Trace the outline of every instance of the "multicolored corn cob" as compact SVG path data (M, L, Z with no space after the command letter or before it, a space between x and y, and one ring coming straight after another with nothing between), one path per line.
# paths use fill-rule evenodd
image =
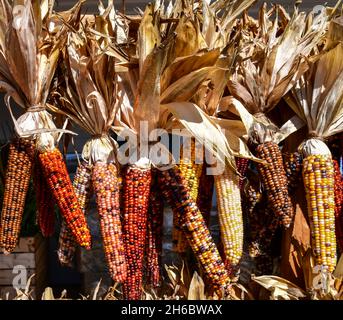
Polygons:
M124 214L123 218L124 240L126 257L128 268L127 273L128 275L123 284L123 291L124 299L129 300L138 300L141 298L142 290L143 266L146 238L148 209L151 183L151 169L149 168L145 169L134 166L129 166L124 177L123 195L124 199Z
M16 247L20 231L25 202L31 176L34 159L34 142L30 140L16 139L11 142L9 149L9 154L6 172L4 193L1 217L0 245L4 251L4 253L11 253Z
M62 155L60 151L55 148L54 150L43 152L38 155L41 168L42 168L49 187L54 197L55 202L58 206L63 218L66 222L67 226L72 233L77 243L81 246L89 249L91 245L91 237L84 214L81 209L79 204Z
M196 151L196 144L194 138L190 142L190 146L189 150L185 144L181 149L180 162L178 166L182 175L186 181L188 185L190 191L190 195L194 201L197 201L198 194L200 181L200 178L202 174L203 165L197 163ZM185 253L188 245L187 241L180 228L179 223L179 217L175 216L173 221L174 225L173 234L172 233L173 241L173 251L180 253Z
M96 196L96 201L100 222L100 228L103 240L104 249L110 275L114 281L123 282L127 278L128 272L128 264L125 255L125 250L123 238L122 227L120 219L120 197L116 164L110 163L109 164L98 162L93 166L92 183L94 192Z
M54 202L53 195L49 189L48 185L41 168L37 158L34 165L33 175L33 179L36 196L37 218L37 222L43 236L45 237L49 237L53 235L55 226L55 206Z
M158 182L157 177L157 173L153 172L153 180L151 188L150 198L149 205L149 210L147 222L147 230L146 253L146 262L145 266L146 272L146 283L155 287L160 286L161 276L161 272L160 268L161 264L162 248L163 227L164 209L164 205L162 196Z
M238 171L240 175L239 180L239 187L241 191L245 180L246 173L248 169L250 161L249 159L244 158L240 158L236 157L235 159L237 170Z
M85 162L81 162L76 171L73 181L73 187L81 209L85 215L86 215L91 195L91 182L92 166ZM65 221L63 219L62 223L59 238L59 247L57 252L60 263L64 265L70 265L74 257L76 250L77 245L72 234L69 230Z
M301 179L302 160L302 156L299 152L296 152L292 153L284 153L283 156L284 165L287 179L288 179L288 189L289 193L292 193L297 187Z
M199 184L199 190L197 198L197 205L202 214L207 225L208 226L210 225L210 221L212 205L213 192L214 188L214 180L213 175L208 175L206 172L207 168L204 164Z
M200 211L191 197L187 183L177 166L173 168L159 173L159 185L161 186L164 197L166 198L174 213L179 213L181 226L191 247L203 270L206 277L213 289L220 293L222 289L228 293L230 286L230 278L218 251Z
M333 271L336 265L336 247L335 224L335 209L334 186L334 167L331 156L325 155L310 155L305 158L303 162L303 178L306 194L312 239L312 246L316 260L317 265L321 265L327 267L330 273Z
M278 216L285 227L289 227L293 219L294 214L294 210L288 191L288 184L283 162L282 155L278 145L272 142L267 142L256 146L256 155L261 159L265 160L267 164L258 163L257 167L261 177L262 182L267 193L268 202L274 213Z
M340 252L343 252L343 176L340 170L340 168L339 164L337 160L333 160L334 170L335 188L334 186L335 200L335 220L336 232L337 242Z
M224 171L222 174L214 176L215 186L217 195L218 209L218 213L221 235L221 240L223 244L225 259L225 263L226 267L230 273L234 272L237 268L243 253L243 223L239 182L239 177L230 167L226 166Z

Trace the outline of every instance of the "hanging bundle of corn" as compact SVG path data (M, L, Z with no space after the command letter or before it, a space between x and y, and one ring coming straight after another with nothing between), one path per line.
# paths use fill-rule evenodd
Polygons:
M306 58L323 37L327 23L327 17L324 11L314 18L311 14L307 15L296 8L290 20L282 14L281 6L274 7L276 14L275 22L270 21L271 12L267 12L265 4L261 9L259 15L260 32L256 34L253 46L243 44L248 40L242 39L242 52L234 74L228 83L228 87L232 95L240 101L254 117L253 121L246 124L249 135L249 144L254 145L255 156L266 161L257 165L273 213L278 216L280 221L286 228L292 223L294 211L287 189L287 179L281 152L279 148L278 143L290 134L289 128L297 124L286 123L288 128L284 127L280 129L265 115L276 106L280 100L292 87L297 79L306 71L307 65Z
M77 241L86 248L90 246L90 235L82 213L78 206L63 159L60 153L55 147L58 136L58 131L64 131L56 129L51 116L45 109L45 105L50 85L57 63L61 47L65 42L67 29L61 22L57 16L52 14L53 1L49 3L36 1L25 1L21 4L14 3L10 5L7 1L2 1L0 9L7 20L5 36L1 38L1 50L0 55L3 62L0 72L2 78L1 87L7 94L5 101L14 121L16 135L31 145L35 142L38 153L38 165L37 169L42 171L48 187L60 209L61 214L67 219ZM5 221L17 221L16 234L11 240L11 244L8 244L6 232L8 228L2 223L3 228L1 241L6 251L13 251L19 232L19 223L21 219L23 207L17 208L13 211L9 210L12 201L18 201L18 205L22 204L25 197L33 159L32 156L31 164L27 163L23 166L12 167L11 170L26 170L24 178L19 180L16 189L20 194L14 197L7 197L2 217ZM70 25L78 23L80 3L68 12L64 12L63 16ZM18 105L24 108L26 112L16 120L13 116L9 102L12 97ZM8 178L9 186L14 184ZM21 161L27 161L21 157ZM19 176L23 174L18 171Z
M159 286L161 281L161 272L160 268L161 264L162 249L162 245L164 209L164 204L157 177L157 170L153 170L152 182L151 187L150 193L148 219L147 223L146 258L145 266L146 272L146 283L155 287Z
M110 16L114 11L112 2L105 11L100 5L101 15L97 17L97 25L90 24L74 33L69 33L68 38L64 69L64 77L53 93L53 98L59 101L59 107L49 106L55 111L65 115L91 135L91 139L85 143L82 153L82 159L87 163L80 163L74 181L74 186L80 204L85 211L92 190L95 195L100 223L100 228L106 260L110 275L114 281L123 282L127 276L127 261L125 255L122 223L120 217L120 203L118 166L116 157L117 145L110 135L110 130L120 103L120 93L118 87L115 65L115 58L102 49L109 45L107 36L114 35L117 30L116 20L111 20ZM75 245L68 249L68 237L61 233L59 250L61 262L64 262L62 258L67 257L67 263L75 250Z
M238 6L238 2L226 2L224 7L218 7L215 3L210 6L203 4L203 11L197 15L202 15L200 20L195 19L194 23L202 25L199 33L197 26L193 27L194 39L199 39L198 44L191 49L201 50L201 46L209 51L201 56L199 52L196 57L199 62L203 60L213 67L206 73L207 79L211 81L211 86L204 84L197 88L195 95L189 96L194 104L182 104L170 103L168 108L182 125L188 129L197 140L208 144L204 146L210 149L217 146L218 141L211 145L211 141L220 138L225 155L230 148L224 136L216 132L221 128L215 123L216 119L208 119L216 113L217 105L224 91L228 74L227 67L232 60L231 53L220 57L218 48L224 49L229 41L234 20L242 11L251 5L253 1L242 1ZM239 183L235 169L234 161L231 154L229 162L221 158L220 162L225 164L225 168L218 174L214 174L214 183L217 192L218 204L222 241L224 246L226 265L230 272L236 267L242 254L243 242L243 225L240 198ZM239 137L231 137L236 149L240 149ZM195 128L200 118L203 122L204 128ZM240 122L236 120L233 124L243 131ZM185 20L184 24L192 25L192 21ZM206 112L199 115L200 110L196 105ZM183 46L187 48L189 44L184 41ZM163 100L165 104L174 100ZM230 123L226 128L233 128ZM191 68L193 64L190 64L186 67ZM216 133L212 136L213 129ZM213 90L208 89L213 86ZM222 30L217 32L213 30Z
M322 266L324 270L332 272L336 265L335 206L335 197L334 193L335 179L334 166L331 153L325 141L329 137L343 131L343 115L342 111L343 101L342 87L343 81L343 44L339 43L331 46L310 64L310 68L297 83L291 94L287 97L287 101L294 111L307 123L308 131L308 138L298 147L304 158L302 172L307 201L312 239L312 247L316 260L316 264ZM318 88L325 88L325 90L318 90Z
M220 52L215 46L215 42L209 46L199 28L201 21L197 16L200 12L198 3L191 4L177 1L173 9L164 11L163 6L156 8L152 5L148 6L142 18L138 33L137 44L140 53L139 57L140 78L146 81L138 83L138 91L134 81L138 70L134 70L133 63L129 67L128 74L123 74L124 84L129 97L135 97L131 102L134 107L136 126L134 126L129 116L129 106L123 114L125 126L130 128L137 132L137 122L144 119L149 121L149 130L154 129L157 118L160 127L169 130L180 127L179 121L185 117L179 114L173 107L182 109L183 105L174 102L181 101L188 101L193 98L202 84L212 77L214 72L218 70L214 65L219 56ZM155 59L153 72L148 69L155 52L154 47L161 44L160 49L165 49L163 58ZM150 105L149 111L145 110L147 98L142 88L149 92ZM175 221L180 220L182 210L173 210ZM157 67L161 68L162 74L158 83L156 76ZM165 24L159 24L159 13L165 20ZM161 147L162 153L167 154L158 142L155 146ZM155 88L151 89L151 83L157 84ZM222 8L217 11L227 11ZM156 164L162 159L156 159ZM163 105L160 112L160 103ZM118 126L123 126L119 121ZM189 181L183 180L188 185ZM235 9L239 11L245 8ZM197 187L198 183L192 185ZM148 81L147 76L152 80ZM157 97L157 101L152 99ZM200 219L199 215L195 216Z

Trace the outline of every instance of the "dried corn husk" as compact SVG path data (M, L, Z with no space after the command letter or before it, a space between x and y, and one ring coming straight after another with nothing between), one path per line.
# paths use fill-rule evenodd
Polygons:
M241 54L242 59L228 84L228 88L233 96L242 102L249 112L261 121L251 127L249 137L253 142L258 144L267 141L274 140L275 133L279 132L278 128L264 115L275 107L280 100L293 86L296 82L308 68L308 60L306 59L314 48L323 40L328 24L328 17L325 11L314 17L310 14L306 16L304 12L300 12L296 9L292 17L285 27L284 31L279 29L279 16L280 8L276 7L276 18L272 23L264 5L260 11L260 24L261 32L254 40L254 45L247 46L248 50L244 50Z
M89 133L92 137L85 145L82 152L82 157L92 165L98 161L106 163L115 161L117 143L111 138L109 133L119 106L119 89L116 81L117 77L115 73L115 58L106 54L101 48L108 39L94 37L91 33L89 29L81 30L77 33L69 32L67 42L67 49L65 53L65 70L63 86L61 83L52 94L55 100L58 100L58 107L49 104L50 109L57 113L62 113ZM109 24L109 19L102 21L101 28L106 29ZM98 26L94 25L94 30L97 30Z
M58 131L69 132L63 129L56 129L52 117L46 110L45 106L50 86L57 64L61 47L65 44L67 27L62 24L56 26L57 16L52 14L53 1L15 1L10 5L8 1L3 0L0 7L1 15L5 17L6 24L6 31L0 41L0 58L1 62L0 75L1 80L0 85L2 90L6 92L5 102L10 112L15 125L15 131L18 136L33 139L38 137L37 146L42 151L54 147L58 138ZM81 1L69 11L64 13L67 22L71 25L77 24L79 20L79 13ZM10 104L11 98L27 112L17 119L13 116Z
M307 124L309 135L308 139L305 140L300 147L305 156L313 154L331 155L330 150L322 140L343 131L343 94L342 90L343 82L343 44L339 43L332 49L322 55L319 60L311 64L310 68L297 83L290 95L287 96L286 100L291 107Z

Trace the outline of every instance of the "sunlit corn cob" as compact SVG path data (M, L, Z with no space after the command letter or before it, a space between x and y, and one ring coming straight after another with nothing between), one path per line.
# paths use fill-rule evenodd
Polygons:
M92 166L85 162L81 162L76 171L73 181L73 187L81 209L85 215L86 215L91 195L91 182ZM74 257L77 245L72 234L69 230L65 221L63 219L59 236L59 243L58 252L57 252L60 263L64 265L70 265Z
M149 204L149 209L147 221L147 230L146 253L146 261L145 265L146 273L146 280L149 285L156 287L160 285L161 277L161 272L160 268L161 264L162 247L163 225L163 219L164 205L162 195L160 191L160 187L158 184L156 172L154 172L153 177L153 181L151 189Z
M240 190L242 189L245 179L245 177L247 170L248 169L250 160L249 159L241 158L236 157L235 160L237 168L237 172L238 171L240 175L239 182L239 186Z
M123 179L124 214L123 218L124 240L126 257L128 268L127 273L127 277L123 284L123 291L124 299L129 300L138 300L141 298L142 290L143 266L146 238L148 209L151 183L151 168L144 169L133 166L129 166Z
M207 166L203 165L203 168L202 173L200 179L198 196L197 197L197 205L202 214L207 225L208 227L210 224L210 219L211 215L212 203L214 184L214 180L213 175L210 175L206 173Z
M38 225L40 229L43 236L48 237L52 236L54 232L55 222L55 209L53 195L48 186L38 159L37 160L34 165L33 175L33 179L36 196L37 218Z
M266 160L267 164L258 163L257 167L261 177L262 182L267 193L268 201L273 211L280 219L285 227L289 227L292 221L294 215L294 211L292 203L288 193L288 186L286 174L283 163L282 155L278 145L272 142L267 142L257 146L256 151L256 155L261 159Z
M290 193L294 191L296 189L301 178L302 161L302 157L300 153L296 152L292 153L287 153L283 154L283 158L286 175L286 176L288 180L288 190Z
M343 178L342 174L340 170L339 164L337 160L333 160L335 175L335 185L334 189L335 195L335 221L336 231L337 243L341 253L342 251L343 253Z
M67 226L71 231L77 243L81 246L89 249L91 245L91 237L84 214L81 209L79 204L62 155L59 150L55 148L54 150L44 152L38 155L41 167L42 167L48 185L54 197L55 202L58 206L62 216L66 222Z
M303 160L303 178L306 194L312 239L312 246L316 259L316 264L326 266L331 273L334 269L336 264L336 248L335 225L334 180L334 168L331 156L319 155L310 155Z
M230 167L226 166L224 171L222 174L214 176L216 192L217 193L218 213L221 235L221 240L223 244L225 257L225 264L228 269L233 271L238 265L242 256L243 248L243 223L239 182L239 177Z
M125 250L123 238L122 227L120 219L120 198L117 171L116 166L112 163L107 164L105 163L98 162L93 166L92 180L92 184L96 199L97 208L100 220L100 228L103 240L103 245L109 271L110 275L114 281L122 282L126 279L128 266L125 255Z
M4 192L1 219L0 244L5 253L9 253L13 251L16 246L20 232L21 225L25 202L31 176L34 156L34 145L33 141L21 139L16 139L9 145L9 155L7 165L5 180L5 187Z
M187 183L183 177L178 167L159 172L159 184L162 189L164 197L166 198L174 213L179 213L181 221L181 226L194 253L199 262L206 277L213 288L218 292L222 289L225 291L229 290L230 278L218 251L200 211L191 197Z
M195 201L197 201L200 179L202 173L203 165L196 163L196 146L195 141L196 140L192 139L190 145L190 150L186 149L186 147L182 147L181 150L179 167L181 174L185 179L188 185L192 199ZM175 216L173 221L174 225L173 235L173 251L181 253L185 253L187 248L187 241L185 237L180 229L178 221L179 221L179 217Z

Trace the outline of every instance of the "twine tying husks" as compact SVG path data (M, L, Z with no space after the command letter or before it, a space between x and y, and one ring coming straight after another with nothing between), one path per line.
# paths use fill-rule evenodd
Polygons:
M309 131L307 139L314 139L319 140L325 142L327 141L327 139L321 136L319 136L317 132L313 130L311 131Z
M45 111L46 109L46 108L44 105L40 104L35 104L37 105L33 105L27 108L26 112L32 113L37 112Z

